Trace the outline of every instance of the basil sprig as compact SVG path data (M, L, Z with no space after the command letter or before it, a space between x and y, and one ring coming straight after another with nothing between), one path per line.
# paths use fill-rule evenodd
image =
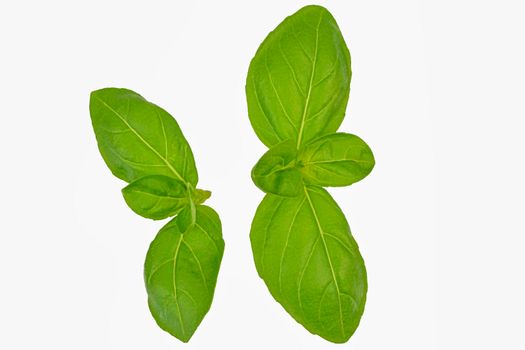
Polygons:
M322 186L347 186L362 179L370 173L375 163L372 152L363 140L354 135L336 132L344 117L350 91L351 69L350 54L335 20L324 7L308 5L286 19L266 37L251 62L247 76L246 89L249 117L257 136L269 149L253 168L252 177L255 184L267 194L257 209L252 225L250 235L256 268L272 295L294 319L311 332L335 343L345 343L357 329L365 307L367 282L365 266L344 214L330 195Z
M189 340L210 308L224 248L220 218L214 210L202 204L210 195L209 191L197 189L198 175L191 149L174 118L161 108L147 101L137 93L127 89L107 88L92 92L90 100L90 113L99 149L107 165L114 175L129 183L122 191L125 201L132 210L144 217L157 220L175 216L160 231L151 244L146 257L144 275L150 311L160 327L185 343Z

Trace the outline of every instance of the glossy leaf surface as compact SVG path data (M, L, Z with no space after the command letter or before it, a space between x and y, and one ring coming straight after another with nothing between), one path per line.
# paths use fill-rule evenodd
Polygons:
M122 191L125 200L129 207L136 213L144 217L157 220L176 215L182 209L189 204L188 192L185 184L180 181L173 178L161 175L154 175L141 178L126 186Z
M146 258L144 275L148 297L149 308L158 325L163 329L184 342L189 341L211 305L224 248L221 225L218 215L211 208L201 205L196 205L193 220L190 208L186 209L164 227L160 231L150 246Z
M115 176L127 182L131 182L149 175L166 175L195 186L198 180L198 176L192 152L175 119L164 110L131 90L114 88L106 88L92 92L90 100L90 113L99 149L107 165Z
M246 85L246 91L250 121L256 133L263 143L270 148L285 140L293 140L298 149L304 144L319 136L336 131L344 117L349 95L351 75L350 54L335 20L327 10L319 6L306 6L285 20L273 31L269 34L259 48L250 65Z
M297 152L295 145L292 141L286 141L275 146L265 153L253 168L252 173L252 180L260 189L267 193L271 193L284 196L296 196L302 189L302 184L301 175L296 166Z
M259 206L252 224L250 236L257 271L266 284L273 297L300 323L311 332L333 342L339 343L347 341L357 327L364 309L367 287L366 270L357 245L352 236L347 222L339 207L328 193L320 187L304 187L301 195L294 197L284 197L267 194Z
M321 137L304 147L299 157L299 162L302 164L300 170L306 183L322 186L347 186L361 180L367 176L373 168L375 163L373 153L367 144L360 138L354 135L345 133L335 133Z

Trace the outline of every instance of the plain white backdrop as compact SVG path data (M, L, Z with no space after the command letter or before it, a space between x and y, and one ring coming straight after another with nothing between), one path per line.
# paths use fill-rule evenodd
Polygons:
M265 35L286 17L310 2L302 1L1 1L0 6L0 218L0 348L5 349L366 349L524 349L525 187L525 122L525 26L523 1L446 0L442 1L316 1L333 12L352 53L353 78L349 107L341 130L362 136L373 149L377 164L370 177L350 187L330 190L346 214L364 256L369 276L368 303L359 329L346 345L333 345L305 331L272 299L254 267L248 235L253 214L263 195L251 182L250 169L265 150L248 123L244 84L249 62ZM131 88L170 112L178 121L193 150L200 176L199 187L214 192L208 203L221 215L226 248L212 308L187 346L159 329L148 312L142 270L147 247L163 223L143 219L129 210L119 192L125 184L111 175L98 152L88 113L89 91L110 86Z

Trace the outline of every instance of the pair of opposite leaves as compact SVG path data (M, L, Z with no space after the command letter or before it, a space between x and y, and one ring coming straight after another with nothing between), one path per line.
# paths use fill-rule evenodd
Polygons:
M343 213L333 199L321 186L347 186L364 178L374 167L374 158L368 146L358 136L335 132L343 120L349 94L351 76L350 55L336 22L327 10L318 6L306 6L285 20L264 40L250 65L246 87L249 117L256 134L269 149L254 167L252 177L255 184L267 194L257 209L250 234L256 268L274 298L300 323L311 332L335 343L346 342L356 329L364 309L367 287L365 266ZM91 93L90 111L99 149L106 163L114 175L129 183L122 191L126 202L138 215L153 219L174 218L161 229L148 250L144 274L150 310L159 326L182 341L188 341L210 308L224 248L220 221L216 211L202 204L211 193L196 188L198 177L192 152L177 123L167 112L130 90L110 88Z

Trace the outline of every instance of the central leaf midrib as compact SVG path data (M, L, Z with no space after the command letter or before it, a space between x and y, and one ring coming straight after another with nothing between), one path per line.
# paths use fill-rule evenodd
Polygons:
M326 242L324 236L324 232L321 225L315 209L309 195L308 190L306 186L304 186L304 190L306 197L308 201L317 225L319 233L320 233L320 237L323 243L324 250L326 254L332 276L336 290L338 298L338 302L340 318L340 322L341 330L343 337L345 337L344 323L343 318L342 311L341 294L331 259Z
M183 238L183 234L181 234L177 245L174 254L173 260L172 281L173 290L175 302L177 309L177 310L179 321L181 325L181 329L183 337L185 337L185 329L183 320L177 295L176 276L176 268L177 264L178 256Z
M133 190L134 193L139 193L153 197L168 198L168 199L181 200L186 199L186 196L176 197L172 195L162 194L155 193L138 190Z
M158 157L162 160L178 179L187 184L187 183L177 171L173 167L166 158L165 158L149 143L129 124L125 118L124 118L115 110L100 98L96 97L103 105L117 116L136 136L143 143Z
M367 160L347 159L330 159L332 160L313 161L308 161L303 163L306 165L310 165L332 163L350 162L355 163L363 163L363 164L367 163L371 163L371 161Z
M319 28L323 15L322 11L319 17L319 21L316 28L316 41L315 45L314 56L312 64L312 69L310 77L309 86L304 108L300 127L298 135L297 148L298 149L300 148L305 125L307 110L308 112L309 103L313 86L313 80L315 73L318 51Z

